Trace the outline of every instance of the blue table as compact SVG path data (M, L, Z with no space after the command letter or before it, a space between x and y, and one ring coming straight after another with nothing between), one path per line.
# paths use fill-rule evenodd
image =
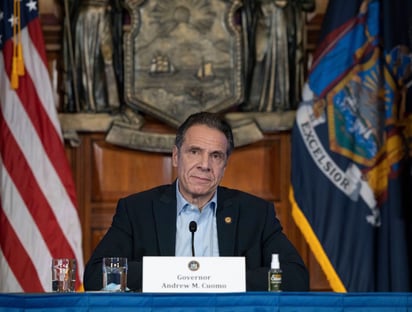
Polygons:
M62 294L54 293L32 294L0 294L0 311L136 311L203 312L256 311L262 312L285 311L311 311L315 312L334 311L412 311L412 293L351 293L347 294L335 293L281 293L253 292L229 294L159 294L137 293L109 293L88 292L84 293L76 293Z

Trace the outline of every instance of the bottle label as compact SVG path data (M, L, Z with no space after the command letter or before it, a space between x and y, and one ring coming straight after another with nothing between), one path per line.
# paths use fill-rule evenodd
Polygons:
M281 291L282 275L279 273L274 272L270 272L269 275L269 291Z

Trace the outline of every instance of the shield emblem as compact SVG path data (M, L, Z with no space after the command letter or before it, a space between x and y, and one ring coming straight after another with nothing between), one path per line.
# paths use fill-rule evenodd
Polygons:
M242 43L242 32L237 16L237 12L241 5L241 1L203 0L150 0L146 1L126 0L125 5L130 15L130 24L124 30L124 66L125 100L127 104L172 126L178 127L190 114L201 111L219 112L227 110L241 102L243 98L242 66L243 62Z

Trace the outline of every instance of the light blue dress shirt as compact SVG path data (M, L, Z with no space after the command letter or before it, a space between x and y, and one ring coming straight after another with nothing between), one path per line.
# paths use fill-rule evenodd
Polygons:
M202 210L186 201L179 191L179 185L177 180L176 188L177 206L177 219L176 224L177 228L176 233L176 242L175 255L192 257L192 234L189 229L189 225L191 221L195 221L197 224L197 230L194 235L194 242L195 256L219 256L218 242L216 220L217 198L217 194L215 193L211 200L206 204Z

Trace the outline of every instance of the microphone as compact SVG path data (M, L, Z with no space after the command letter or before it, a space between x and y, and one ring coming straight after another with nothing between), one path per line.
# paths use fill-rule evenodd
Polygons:
M194 240L194 233L196 232L197 228L197 223L195 221L191 221L189 225L189 230L192 234L191 242L192 248L192 256L195 257Z

